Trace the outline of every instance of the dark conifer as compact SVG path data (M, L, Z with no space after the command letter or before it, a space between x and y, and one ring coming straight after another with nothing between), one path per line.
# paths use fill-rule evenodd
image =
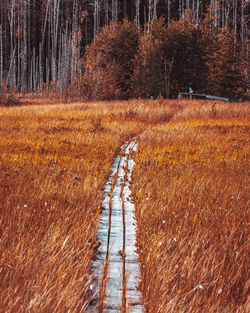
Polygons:
M244 93L243 87L247 85L243 83L242 62L241 51L240 53L239 47L235 41L233 31L225 28L216 36L215 45L211 57L208 59L209 75L208 87L211 92L220 96L235 97L240 94Z
M138 41L138 35L135 23L130 22L126 19L122 22L115 22L103 27L100 33L95 40L86 48L85 75L85 85L91 98L104 99L126 99L132 94L131 77L133 73L134 61L135 55L137 51Z

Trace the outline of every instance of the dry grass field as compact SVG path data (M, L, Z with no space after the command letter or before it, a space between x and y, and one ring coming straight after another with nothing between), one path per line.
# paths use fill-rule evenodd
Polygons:
M133 136L138 135L139 149L135 157L136 163L133 178L133 194L138 222L138 250L140 254L142 273L141 287L147 312L243 312L246 307L248 267L249 263L247 245L248 212L249 126L249 104L227 104L210 102L168 101L163 100L97 103L50 104L43 99L29 99L29 103L18 107L0 108L0 313L39 312L50 313L85 312L90 301L91 261L98 245L96 234L101 211L103 186L108 176L114 156L118 153L120 145Z
M113 159L118 152L120 145L133 136L142 132L148 123L155 123L159 120L167 118L174 108L167 109L161 104L153 105L149 102L136 107L136 103L100 103L60 105L47 104L43 99L31 99L28 104L20 107L0 108L0 307L0 313L35 312L84 312L90 300L90 290L91 278L90 273L91 261L97 245L96 236L101 208L103 187L109 173Z
M191 313L206 312L250 312L250 297L246 306L249 293L249 250L248 241L249 219L249 140L250 130L249 107L245 104L240 104L193 102L178 112L169 123L157 126L144 132L139 138L139 145L133 177L133 190L138 226L138 248L140 255L142 274L141 286L147 311L156 313L179 312Z

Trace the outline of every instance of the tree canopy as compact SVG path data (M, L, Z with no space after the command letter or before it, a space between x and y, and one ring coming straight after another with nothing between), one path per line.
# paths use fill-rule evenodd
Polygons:
M61 96L110 98L125 98L137 96L145 97L156 96L175 96L180 91L185 91L189 86L200 92L207 91L236 96L244 96L250 93L249 66L249 55L250 3L246 0L191 0L187 1L167 0L102 0L0 0L0 90L16 90L23 93L53 93Z

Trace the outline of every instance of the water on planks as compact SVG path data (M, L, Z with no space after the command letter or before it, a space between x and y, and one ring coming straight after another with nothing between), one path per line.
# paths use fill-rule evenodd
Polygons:
M95 275L95 283L93 287L96 292L96 302L98 302L98 289L100 288L102 272L105 264L108 250L109 263L108 274L108 280L106 290L105 308L103 312L121 312L122 300L125 294L126 307L129 307L129 312L134 313L139 313L144 312L141 302L141 295L138 289L138 285L140 278L140 265L138 260L138 256L136 252L136 223L133 212L134 208L134 204L130 200L131 191L129 182L134 164L131 154L132 151L136 151L137 144L133 141L122 146L121 148L125 153L117 155L112 166L112 173L105 184L104 193L103 209L100 221L98 235L98 241L101 242L96 260L94 261L93 268ZM108 236L110 221L109 210L110 212L110 199L111 185L115 174L119 174L112 193L112 206L111 223L109 243L108 242ZM121 190L121 183L124 182L124 178L126 178L123 191L125 226L125 255L124 259L121 252L124 247L124 238L123 233L124 229ZM88 311L91 312L96 312L97 307ZM124 168L127 166L127 177L126 177ZM126 294L123 289L126 284Z

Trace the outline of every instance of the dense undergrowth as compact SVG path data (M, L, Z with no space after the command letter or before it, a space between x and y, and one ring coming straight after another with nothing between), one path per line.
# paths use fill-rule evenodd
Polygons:
M247 117L247 104L229 104L182 101L142 101L95 103L62 104L50 105L43 100L30 99L29 105L0 109L0 312L85 312L91 298L91 262L97 246L96 235L101 210L103 186L108 176L113 159L124 141L139 134L139 150L135 157L136 163L133 179L133 191L138 221L138 244L142 268L142 290L147 312L243 312L247 294L247 251L246 247L247 233L247 168L249 124Z
M141 285L147 312L247 312L247 298L249 290L248 218L249 214L249 134L250 126L245 105L221 104L200 102L189 105L175 115L171 122L146 131L139 138L139 145L135 160L136 164L133 177L133 189L138 225L138 250L140 255L142 275Z

